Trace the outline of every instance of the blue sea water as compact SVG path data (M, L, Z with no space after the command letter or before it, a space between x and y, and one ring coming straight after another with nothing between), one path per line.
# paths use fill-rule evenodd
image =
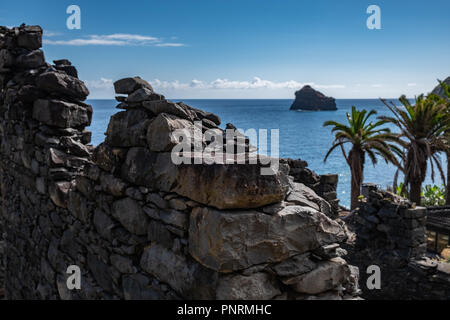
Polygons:
M238 128L243 130L252 129L279 129L279 152L281 157L300 158L307 161L310 168L320 174L333 173L339 174L338 196L344 206L349 206L350 200L350 171L340 150L336 149L330 156L325 164L323 161L324 157L331 145L333 138L329 128L323 127L323 123L328 120L333 120L346 123L346 113L350 111L352 104L359 109L375 109L379 115L387 115L391 113L379 99L358 99L348 100L340 99L336 100L338 111L290 111L291 99L269 100L236 100L232 99L222 100L192 100L186 99L181 100L191 106L205 110L219 115L222 121L222 128L227 123L232 123ZM111 115L119 111L115 107L118 103L114 100L89 100L88 103L92 104L94 112L92 124L89 128L92 132L92 144L97 145L103 141L105 132ZM376 183L384 187L392 185L396 168L380 160L375 168L367 158L363 181ZM425 183L431 183L430 173ZM437 176L435 180L440 185L441 181Z

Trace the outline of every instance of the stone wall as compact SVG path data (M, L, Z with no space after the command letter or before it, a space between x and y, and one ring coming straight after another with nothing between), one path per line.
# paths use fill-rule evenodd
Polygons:
M285 163L289 165L289 175L293 177L295 182L299 182L302 183L311 189L319 196L325 200L330 204L331 208L329 216L335 219L338 217L338 213L341 209L339 205L339 201L337 194L338 174L331 174L319 175L309 169L306 161L299 159L295 160L291 159L281 159L282 163Z
M426 255L426 237L427 209L423 207L413 207L409 201L387 191L381 190L374 184L364 184L362 188L363 199L358 210L345 219L356 234L356 240L352 246L347 245L343 246L349 251L349 261L359 267L361 275L360 280L360 286L363 291L363 297L370 299L450 299L450 264L429 259ZM381 275L381 288L369 290L366 285L367 278L371 275L365 272L370 265L376 265L380 267Z
M84 129L91 121L92 107L84 102L89 92L68 60L58 60L52 65L45 62L41 46L41 27L23 25L17 28L0 28L0 179L1 203L0 228L3 232L4 247L0 253L5 266L3 273L6 299L354 299L357 294L358 269L344 262L345 251L340 246L348 239L348 231L342 221L333 219L332 205L310 188L307 182L289 175L290 167L283 161L273 175L262 175L263 158L253 154L247 140L237 133L223 142L236 146L233 158L243 155L248 164L210 164L194 153L191 157L193 164L175 165L170 150L180 142L176 128L195 135L210 130L223 134L218 116L178 103L168 101L141 78L127 78L115 82L119 112L111 117L104 142L95 148L90 145L90 132ZM68 290L66 268L75 264L81 268L81 290ZM187 145L200 149L210 146L212 141L187 139Z

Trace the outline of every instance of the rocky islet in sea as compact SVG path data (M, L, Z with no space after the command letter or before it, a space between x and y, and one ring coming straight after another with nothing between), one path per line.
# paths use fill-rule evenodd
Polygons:
M296 98L292 105L291 104L290 110L296 110L319 111L332 111L337 110L336 104L334 98L325 96L324 94L314 89L310 85L305 85L304 87L295 93Z

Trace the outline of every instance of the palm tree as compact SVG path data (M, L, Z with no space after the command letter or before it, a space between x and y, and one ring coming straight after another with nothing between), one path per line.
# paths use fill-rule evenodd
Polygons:
M450 116L450 86L445 83L445 82L438 80L439 86L434 89L430 96L434 96L434 99L438 100L439 98L442 100L439 102L446 105L446 113L449 118ZM446 205L450 205L450 130L447 130L444 135L445 135L445 139L447 144L447 147L445 151L447 163L447 168L446 199ZM449 82L450 77L445 81Z
M365 159L367 153L374 166L377 162L377 155L387 162L391 162L397 165L399 164L394 154L401 155L401 151L396 145L388 142L397 142L398 138L397 135L392 134L388 128L380 128L387 121L381 120L374 123L368 119L377 113L374 109L368 112L364 109L362 111L358 111L355 106L352 106L351 114L347 113L348 125L342 124L335 121L326 121L322 126L333 126L332 131L336 135L331 147L324 158L325 163L328 157L336 148L340 147L344 157L351 170L351 210L355 209L358 205L358 198L360 194L361 185L363 181L363 174ZM351 149L347 156L344 145L348 143L352 145Z
M422 95L416 98L414 107L413 107L404 95L399 99L405 110L395 106L391 101L389 105L385 100L381 99L384 104L391 110L394 116L380 116L379 119L393 124L400 130L398 144L404 148L406 152L402 159L402 163L399 167L403 172L405 176L404 186L409 186L409 199L417 204L420 204L421 196L421 187L426 176L427 164L430 159L431 167L431 176L434 181L434 164L438 169L445 182L443 171L438 156L438 152L445 151L445 140L443 134L450 128L449 124L450 117L446 117L446 108L444 104L440 103L436 96L431 95L426 98Z

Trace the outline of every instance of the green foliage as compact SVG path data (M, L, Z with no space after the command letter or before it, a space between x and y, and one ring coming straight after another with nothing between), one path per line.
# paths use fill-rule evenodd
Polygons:
M440 187L436 185L426 185L423 189L421 193L421 206L441 206L445 205L446 189L444 185ZM397 186L394 193L406 199L407 195L406 189L403 182Z
M374 165L377 163L377 154L387 162L391 162L398 166L396 155L401 158L403 152L395 145L391 142L397 142L397 135L393 135L388 128L384 126L385 120L372 121L372 116L376 115L376 110L359 110L353 105L351 113L347 113L347 123L341 123L334 121L326 121L323 125L324 127L331 126L331 130L334 135L334 140L324 159L325 162L329 156L335 149L340 148L345 159L351 170L351 182L352 186L351 201L351 209L355 209L358 204L358 197L361 184L363 180L363 175L365 156L367 155ZM350 144L351 148L348 154L343 146Z
M435 95L430 95L426 97L421 95L415 99L415 103L413 106L404 95L398 98L404 107L398 107L381 99L384 104L391 110L394 116L381 116L378 118L395 125L399 131L399 146L405 149L402 161L403 165L400 169L405 175L405 183L408 184L412 181L417 181L424 182L426 175L427 163L430 159L431 176L434 180L435 170L436 166L441 176L445 177L438 157L438 153L446 150L447 146L443 134L450 129L450 118L446 113L447 107L443 102L442 98Z
M329 126L333 127L331 131L336 135L332 146L327 153L324 159L325 162L328 157L336 148L340 147L345 159L350 166L350 161L343 147L346 144L351 144L353 148L367 154L374 165L377 164L376 154L380 156L387 162L397 163L396 155L401 156L402 152L397 146L389 142L398 142L397 135L392 134L388 128L382 126L387 122L383 120L372 122L370 118L378 113L374 110L358 110L353 105L351 113L347 113L347 124L342 124L335 121L326 121L323 125L324 127Z
M407 197L406 189L403 182L401 182L396 188L395 193L400 196L404 198L408 198Z
M421 204L424 206L441 206L445 205L446 187L443 185L440 187L436 185L432 186L430 185L426 185L423 189L421 196Z

